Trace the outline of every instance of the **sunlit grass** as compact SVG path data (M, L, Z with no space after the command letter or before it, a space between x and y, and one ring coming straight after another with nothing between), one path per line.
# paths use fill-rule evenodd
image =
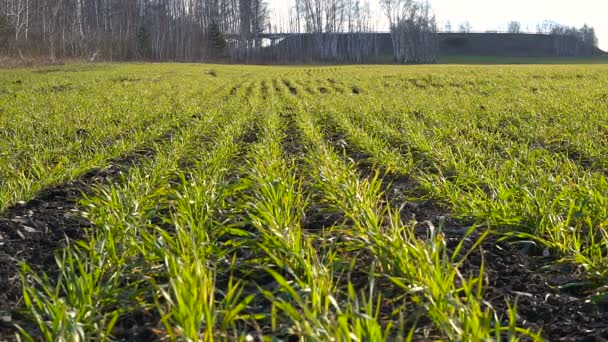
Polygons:
M86 340L115 341L144 328L159 339L191 341L234 340L364 341L432 339L482 341L542 340L543 332L523 328L515 297L498 310L487 296L487 269L493 261L482 258L478 268L467 268L470 256L480 251L492 234L505 241L534 244L553 259L547 267L568 263L581 270L577 283L592 288L585 301L600 306L607 297L608 206L605 155L608 151L608 79L605 66L466 67L462 66L404 67L389 66L317 67L267 67L166 65L101 65L77 72L40 73L30 69L0 72L0 211L33 198L43 190L66 183L127 156L134 160L115 179L91 181L79 204L81 215L92 223L83 241L69 241L56 252L56 265L43 272L32 265L22 264L23 303L26 321L19 323L19 336L26 340L69 341ZM441 217L406 217L405 205L431 199L454 219L469 223L457 244L448 247L445 233L452 228ZM144 326L124 327L133 315L149 317Z

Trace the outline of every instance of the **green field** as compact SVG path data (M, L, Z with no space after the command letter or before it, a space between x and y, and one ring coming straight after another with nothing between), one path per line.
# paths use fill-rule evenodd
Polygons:
M259 67L173 64L90 64L0 71L0 339L63 341L199 340L340 341L419 340L478 341L574 340L608 337L608 65Z

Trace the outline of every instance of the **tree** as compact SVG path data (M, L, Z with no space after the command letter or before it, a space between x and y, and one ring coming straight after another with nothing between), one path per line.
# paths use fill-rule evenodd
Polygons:
M23 37L27 41L28 36L30 21L30 0L12 0L10 1L6 1L5 7L3 13L8 19L8 23L12 26L12 30L14 33L14 37L15 41L19 40Z
M437 26L435 18L428 3L414 0L381 0L381 4L384 10L390 26L392 40L395 60L400 63L434 63L437 59Z
M554 29L555 28L561 26L561 25L553 21L546 20L536 26L537 30L537 34L551 34L551 33Z
M472 30L472 26L470 22L468 21L464 21L466 22L461 23L459 27L459 32L462 33L470 33Z
M295 54L300 61L308 62L319 61L338 61L351 60L356 61L377 51L372 44L374 40L373 35L363 35L362 33L371 31L371 19L368 0L294 0L294 6L290 9L289 24L290 31L296 33L302 33L291 47L300 52Z
M591 45L595 47L597 47L599 43L596 33L594 28L585 24L584 25L580 30L579 28L579 37L583 43Z
M149 30L145 26L141 26L137 34L137 51L140 56L144 58L150 58L152 55L152 47L151 36Z
M269 31L269 0L0 0L0 53L15 55L21 51L29 55L48 56L52 58L90 58L94 56L107 60L128 60L141 58L158 60L203 61L220 56L232 57L232 61L253 62L265 62L264 58L277 56L264 46L261 34ZM434 62L437 54L437 23L427 0L288 0L292 5L288 23L283 23L277 17L274 24L291 32L302 34L287 39L272 37L272 45L282 45L280 60L284 62L363 62L379 56L383 44L381 35L373 34L374 28L369 2L380 2L390 29L395 60L404 63ZM548 22L538 27L539 32L553 36L557 55L587 54L597 50L589 48L598 44L595 29L587 25L579 29ZM460 25L460 32L471 33L471 24L467 22ZM448 22L445 30L457 29Z
M210 27L209 32L209 43L214 57L217 57L224 53L226 46L226 41L222 32L219 25L215 22L213 22Z
M512 21L508 23L507 32L514 34L517 34L521 33L521 26L520 22L516 21Z
M14 33L9 23L7 18L1 15L0 16L0 50L1 50L6 53L9 49L8 50L8 45L11 40L14 36Z
M239 0L238 10L239 14L239 40L235 42L234 50L236 59L243 61L250 61L256 58L254 57L259 55L262 43L259 34L264 32L267 26L269 13L267 2L260 0Z
M598 41L594 28L585 24L579 29L567 26L551 21L545 21L537 26L537 31L538 33L552 36L556 56L570 56L591 55L595 54Z
M446 32L452 32L452 26L450 21L448 21L445 23L444 30Z
M347 22L346 32L350 33L346 36L346 44L347 48L344 60L359 63L376 59L379 57L379 50L376 44L376 39L374 35L370 34L373 31L370 4L367 0L363 4L358 0L349 0L346 2Z

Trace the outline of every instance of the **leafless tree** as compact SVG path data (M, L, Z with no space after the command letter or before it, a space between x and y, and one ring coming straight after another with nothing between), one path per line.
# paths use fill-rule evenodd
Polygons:
M470 22L468 21L464 21L466 22L461 23L459 27L459 32L462 33L471 33L472 29L472 26Z
M450 21L445 22L444 31L450 33L448 32L452 32L452 26Z
M428 3L414 0L381 0L381 4L384 10L389 23L393 43L394 55L395 60L400 63L432 63L436 61L438 53L437 44L437 27L435 18Z
M537 33L549 35L552 37L556 56L571 56L590 55L594 54L598 44L598 39L594 28L589 26L586 24L580 28L565 26L553 21L545 21L537 26Z
M267 6L264 0L0 0L0 17L11 29L13 36L10 45L12 50L22 49L33 54L47 54L51 57L90 57L98 55L106 59L128 59L143 58L159 60L208 60L226 55L240 57L241 52L260 47L260 43L250 38L266 28L267 16ZM225 49L220 52L211 50L212 28L226 38Z
M289 0L291 8L288 18L275 18L274 26L270 25L268 0L0 0L0 53L16 55L46 55L52 59L67 57L113 60L203 61L261 62L354 62L377 61L386 35L375 34L369 1L379 2L384 10L388 23L395 60L401 63L430 63L437 59L437 24L429 4L423 0ZM591 47L597 45L597 37L594 29L586 25L581 28L573 28L547 22L538 29L554 38L556 55L573 55L589 53ZM459 26L461 32L471 32L471 24L467 22Z
M291 9L289 13L289 31L295 34L286 38L275 51L279 55L276 59L304 62L361 62L379 53L374 35L368 33L372 32L370 5L368 1L356 0L293 0Z
M507 28L507 32L514 34L518 34L521 33L521 23L517 21L512 21L508 23Z

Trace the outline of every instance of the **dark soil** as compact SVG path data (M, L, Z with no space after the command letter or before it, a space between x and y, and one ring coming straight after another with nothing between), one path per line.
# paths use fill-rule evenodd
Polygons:
M581 273L573 266L555 266L546 271L544 266L555 265L555 257L544 257L542 252L504 241L498 242L498 235L488 237L470 256L462 269L463 274L478 274L483 262L485 269L485 298L501 317L506 320L507 303L518 303L518 325L538 331L550 341L603 341L608 338L608 312L603 308L586 302L591 289L580 289L576 292L560 290L559 285L580 281ZM122 173L144 158L153 157L151 150L145 150L112 162L109 168L92 170L77 180L42 192L34 199L26 203L15 205L0 216L0 313L0 341L14 339L14 323L28 324L19 310L23 305L18 261L26 262L35 269L52 275L56 265L53 258L54 252L65 245L66 239L83 239L85 230L92 225L80 216L78 203L83 194L90 193L92 184L116 181ZM385 199L394 206L401 206L403 219L415 220L417 233L425 235L428 229L424 222L429 221L442 229L448 248L453 250L473 223L454 218L446 206L424 196L419 187L411 178L400 175L386 176L383 183ZM160 317L150 312L138 312L120 318L116 327L117 337L123 340L154 341L159 335L154 329L141 328L158 322ZM328 212L320 205L310 205L303 223L306 230L313 232L345 222L342 214ZM283 116L288 122L287 137L283 143L286 153L297 156L303 154L300 138L292 117L292 110L286 108ZM344 147L344 157L356 162L362 177L371 175L373 167L367 155ZM258 140L255 127L243 137L244 142L251 144ZM253 272L250 277L262 276L256 282L263 284L272 282L267 273ZM465 249L471 249L483 228L466 239ZM360 278L360 284L367 284L366 272L351 275ZM342 137L334 136L329 138L339 147ZM422 328L431 323L421 320L417 325ZM391 291L390 284L378 287ZM386 303L386 308L391 310L391 303ZM364 254L359 261L366 261Z
M487 282L485 296L498 312L506 313L506 303L514 303L517 299L518 320L521 326L537 331L541 331L542 336L551 341L600 341L604 338L608 338L608 313L602 308L587 302L587 298L590 293L570 293L558 289L556 285L563 285L568 282L579 281L575 268L565 266L557 268L553 272L542 271L541 267L554 264L555 260L538 256L533 256L523 252L513 244L496 242L496 238L490 238L482 245L483 251L472 255L469 261L473 266L480 266L482 257L485 259ZM459 238L455 236L450 239Z
M51 87L41 89L39 90L40 92L57 93L63 92L75 89L73 85L71 84L62 84L64 85L49 86Z
M305 88L304 88L307 93L311 95L315 95L316 94L314 90L309 86L305 86Z
M334 79L330 78L329 78L326 80L330 83L331 87L334 91L334 92L342 94L343 92L344 94L344 89L341 87L339 82Z
M558 265L556 256L543 257L543 248L528 248L517 241L500 241L500 234L492 234L470 256L460 270L463 274L478 275L483 262L485 269L485 298L503 320L508 323L507 304L517 303L518 323L520 327L529 328L550 341L608 341L608 308L592 304L588 300L593 288L578 288L576 292L560 289L561 285L584 282L584 272L571 265ZM416 221L416 233L422 237L428 234L427 220L442 230L448 249L452 250L465 238L466 232L475 224L454 217L447 206L429 198L413 179L405 175L386 175L383 180L384 197L392 206L401 207L402 219ZM346 158L355 161L362 177L373 176L369 155L340 145L343 136L339 135L329 138L338 150L343 149ZM465 240L465 251L470 250L485 228L480 228ZM425 321L419 321L418 326L424 329ZM390 284L386 288L390 291Z
M269 90L269 86L267 81L266 80L261 83L261 95L263 100L265 100L268 98Z
M234 86L233 86L228 94L224 97L224 101L226 101L230 99L232 97L236 95L239 90L242 86L242 84L238 84Z
M161 320L157 312L137 311L123 316L118 320L113 333L117 340L122 341L142 342L161 341L163 335L166 335L166 333L153 327L150 322L158 323Z
M47 271L55 267L53 256L54 251L64 245L66 239L79 239L83 237L84 230L91 225L81 218L75 201L86 188L83 182L76 182L72 184L45 191L35 199L26 204L13 207L0 220L0 242L2 246L0 253L0 313L3 317L0 327L0 340L7 338L9 334L14 333L13 324L21 318L20 313L14 311L23 305L22 299L19 261L23 261L38 271Z
M256 84L252 83L248 86L247 85L245 97L248 98L250 98L252 95Z
M282 90L280 86L280 81L278 79L274 79L273 78L272 83L274 90L277 94L281 94L282 92Z
M587 302L593 288L579 288L569 291L560 289L561 285L585 281L582 271L571 265L559 265L555 256L543 256L543 249L536 247L530 248L519 241L501 241L499 233L488 236L469 256L460 271L465 275L478 275L483 262L485 270L484 297L502 319L504 324L508 323L507 304L517 304L517 320L520 327L529 328L550 341L605 341L608 337L608 309L597 305ZM416 222L416 234L422 238L428 235L428 221L441 230L449 250L452 251L465 238L463 253L470 250L485 229L481 227L469 237L465 237L466 233L475 223L452 217L447 206L432 200L408 201L408 198L420 198L420 191L415 183L406 177L392 176L384 180L385 197L391 204L402 207L401 213L404 220L412 220ZM424 328L424 321L419 321L418 326Z
M558 288L560 285L584 281L581 277L583 273L570 265L557 265L555 256L543 257L542 250L529 249L515 241L499 241L499 233L486 238L481 247L471 254L461 270L465 274L478 274L483 261L485 269L485 298L497 312L507 322L507 303L512 305L517 302L518 321L519 326L531 329L550 341L603 341L608 338L608 311L603 308L587 302L591 289L583 289L577 293L567 292ZM474 224L453 218L446 206L431 200L416 202L408 202L403 195L417 192L415 183L403 177L391 179L385 183L390 185L385 196L393 203L399 199L403 200L402 215L403 219L413 219L418 223L416 230L425 235L429 228L420 222L430 221L437 227L441 227L449 250L455 248L462 240L466 232ZM479 228L476 232L466 239L465 250L470 249L485 228Z
M45 190L29 202L18 204L6 210L0 218L0 289L0 341L14 339L15 329L13 324L18 323L27 328L27 322L20 311L23 304L19 262L26 262L34 271L45 272L51 276L57 268L54 258L54 252L65 246L67 240L82 240L85 236L85 230L91 227L91 223L81 217L78 201L86 194L90 194L92 185L99 183L109 183L117 180L124 171L145 158L153 157L153 151L147 149L110 162L110 166L103 169L94 169L72 182Z
M298 95L298 89L294 86L292 84L289 80L283 80L283 84L287 87L292 95Z

